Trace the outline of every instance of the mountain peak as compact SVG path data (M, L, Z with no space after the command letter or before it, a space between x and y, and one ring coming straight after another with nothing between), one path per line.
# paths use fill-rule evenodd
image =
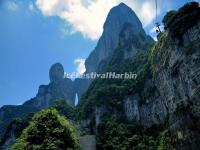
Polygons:
M121 8L126 7L127 8L128 7L125 3L121 2L118 6L115 7L120 7Z
M107 27L108 28L114 24L119 24L117 25L121 27L119 28L117 28L121 30L121 28L123 25L123 24L127 22L131 24L135 27L136 30L141 30L142 28L142 24L141 22L134 11L128 6L124 3L120 3L120 4L112 8L109 13L107 17L106 21L104 25L104 29L105 31Z
M146 37L147 36L144 30L141 22L134 11L128 6L124 3L120 3L120 4L112 8L109 12L103 27L103 33L99 40L97 45L93 52L92 52L86 60L86 72L94 72L102 69L98 69L103 67L100 66L104 66L107 59L108 58L112 55L115 49L117 48L119 40L119 35L125 23L129 23L133 28L133 32L136 34L140 34L144 37Z

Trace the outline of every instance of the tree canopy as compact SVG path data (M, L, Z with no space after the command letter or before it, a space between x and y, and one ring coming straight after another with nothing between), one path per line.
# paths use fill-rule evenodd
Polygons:
M63 117L61 117L57 111L55 109L51 108L52 109L46 109L39 112L35 114L32 120L27 128L23 130L23 132L19 139L17 139L17 142L13 145L12 149L15 150L25 150L23 149L30 150L36 149L39 150L45 150L43 149L50 150L56 150L60 149L65 150L71 149L76 150L80 150L80 147L78 139L76 136L75 129L72 124Z

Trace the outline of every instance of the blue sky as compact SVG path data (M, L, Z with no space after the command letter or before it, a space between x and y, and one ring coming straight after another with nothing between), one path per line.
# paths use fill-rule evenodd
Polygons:
M116 5L122 1L116 0L94 0L44 0L1 0L0 3L0 106L7 104L20 104L36 95L39 85L49 83L48 71L51 65L57 62L62 63L66 72L82 71L82 67L83 61L95 47L98 39L102 31L102 26L109 9ZM134 0L124 0L129 6L135 10L142 22L147 33L156 36L152 29L155 18L154 0ZM172 9L176 9L188 1L186 0L170 0L166 2L157 0L159 1L159 15L158 20L161 20L166 11ZM99 20L95 19L97 15Z

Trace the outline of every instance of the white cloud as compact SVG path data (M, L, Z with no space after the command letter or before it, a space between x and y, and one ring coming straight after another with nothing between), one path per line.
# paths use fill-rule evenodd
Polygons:
M74 64L76 65L76 71L78 74L82 74L86 71L85 64L85 59L79 58L78 58L74 60Z
M7 9L11 11L14 11L15 12L19 10L19 5L18 7L17 3L9 1L8 3L7 1Z
M43 14L47 16L58 16L62 19L66 21L71 25L73 30L77 32L81 32L84 36L93 40L94 40L98 39L102 32L103 28L103 24L110 9L117 4L117 0L107 0L101 1L103 0L98 0L88 1L84 3L80 0L50 0L52 1L46 0L37 0L36 4Z
M153 4L154 3L148 2L144 2L144 3L141 8L141 13L140 14L141 20L142 20L144 25L147 25L148 24L154 19L155 15L155 10Z
M59 28L59 29L61 33L61 38L65 38L66 36L74 34L76 32L71 28L72 27L68 25L70 24L65 23L63 24L61 24Z
M46 16L57 16L69 23L71 26L71 30L73 30L73 32L81 32L83 36L92 40L97 40L100 36L102 34L103 28L103 23L104 23L108 13L111 8L117 5L121 2L124 2L134 10L141 20L144 26L148 25L154 18L155 16L155 1L143 0L89 0L37 0L36 3L37 8Z

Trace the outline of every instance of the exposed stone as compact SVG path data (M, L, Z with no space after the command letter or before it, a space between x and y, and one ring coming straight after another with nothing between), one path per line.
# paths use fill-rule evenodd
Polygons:
M87 135L80 137L80 142L82 149L83 150L96 150L96 136L94 135Z
M134 96L126 98L126 100L124 102L124 108L125 114L127 118L129 121L138 122L140 120L139 105L138 106L139 96L137 95Z
M52 66L50 69L49 74L50 82L59 82L63 80L64 75L64 71L63 66L59 63L57 63L53 65Z

